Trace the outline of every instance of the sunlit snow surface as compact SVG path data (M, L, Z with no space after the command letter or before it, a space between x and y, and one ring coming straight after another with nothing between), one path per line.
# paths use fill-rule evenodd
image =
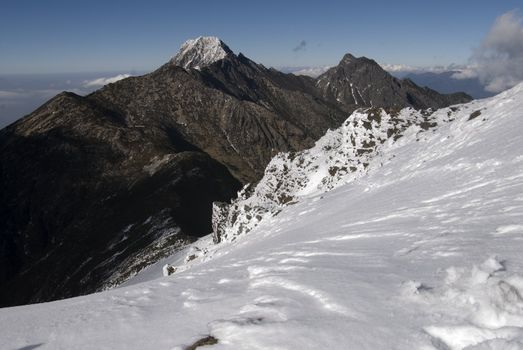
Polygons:
M208 349L398 349L476 350L523 349L523 84L492 99L473 102L461 108L454 121L441 126L434 132L408 134L384 148L367 174L329 192L308 195L231 243L212 246L208 236L181 255L167 259L177 265L188 255L200 256L198 249L208 250L207 254L190 261L187 269L162 278L162 261L147 270L124 288L63 301L0 310L0 349L181 349L210 334L220 341ZM481 115L469 121L470 113L481 109Z
M179 65L186 69L191 68L200 69L226 57L227 53L230 49L217 37L209 37L201 36L195 39L187 40L181 47L179 53L171 60L174 64Z

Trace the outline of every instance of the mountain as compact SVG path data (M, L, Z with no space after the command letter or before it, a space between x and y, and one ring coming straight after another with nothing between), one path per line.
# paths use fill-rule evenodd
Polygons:
M523 342L523 257L521 253L523 228L522 173L523 83L514 88L495 97L428 113L407 108L394 113L381 109L360 110L348 117L341 127L328 133L307 151L279 155L272 160L265 175L256 187L259 194L276 179L293 195L293 203L280 204L279 213L264 218L249 233L235 234L215 245L210 235L150 267L127 282L127 286L97 294L51 303L0 309L3 348L145 349L192 349L209 344L222 349L417 349L446 350L521 349ZM258 205L267 197L254 195L251 203L236 201L239 207ZM351 172L329 171L335 166L353 167L359 161L364 165ZM170 276L162 277L162 266L168 262L176 271ZM370 161L358 150L372 148ZM397 138L385 136L395 126ZM375 146L366 145L375 139Z
M309 147L328 130L340 126L349 113L362 105L334 99L321 87L328 74L317 80L282 73L251 61L241 53L236 55L217 37L201 37L185 43L174 58L150 74L120 80L84 97L65 92L58 95L26 117L0 131L0 306L52 300L84 294L118 285L148 265L212 231L212 202L228 202L244 184L259 182L271 157L282 151L298 151ZM417 98L433 106L442 106L461 101L463 97L444 96L425 89L419 89ZM377 78L395 81L389 76L364 75L358 82L368 78L367 84L388 87ZM391 106L411 106L408 100L398 101ZM333 80L331 84L343 87L344 82ZM344 62L341 69L346 72L350 68ZM420 97L425 90L427 98Z
M453 104L471 101L471 97L463 93L456 93L448 95L443 95L429 88L421 88L409 79L397 79L384 70L373 60L363 57L357 58L350 54L346 54L337 66L328 70L317 78L317 86L321 91L324 98L329 101L337 101L343 104L374 107L388 107L399 108L409 106L418 109L439 108Z

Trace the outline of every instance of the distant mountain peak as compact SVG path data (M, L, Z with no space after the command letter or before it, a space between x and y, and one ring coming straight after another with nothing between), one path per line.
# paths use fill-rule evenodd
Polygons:
M429 89L419 87L410 80L400 80L395 78L387 72L375 61L364 56L357 57L347 52L343 57L338 65L329 69L316 79L316 87L320 89L324 98L335 103L340 103L346 106L397 108L409 106L416 109L439 108L453 104L469 102L472 98L465 94L457 94L443 95Z
M375 61L364 56L360 57L356 57L353 55L349 53L348 53L343 56L343 57L339 64L339 65L343 66L351 64L365 64L378 65Z
M181 46L179 53L170 61L175 65L180 66L186 69L193 68L200 69L224 58L228 55L233 53L227 45L223 41L216 37L212 36L201 36L197 38L188 40Z

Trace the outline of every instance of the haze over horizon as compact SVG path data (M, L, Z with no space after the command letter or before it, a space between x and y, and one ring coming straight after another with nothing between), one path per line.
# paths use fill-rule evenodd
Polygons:
M0 63L0 74L29 73L98 72L104 71L131 70L147 71L158 67L174 54L185 40L202 35L213 35L221 38L236 52L241 52L256 61L273 67L331 65L337 63L344 53L350 52L356 56L371 57L379 62L420 66L466 64L473 49L477 48L497 17L520 6L520 1L509 0L501 2L477 1L473 5L447 0L419 5L417 1L387 2L326 1L320 4L305 4L293 1L287 2L266 1L261 5L246 6L237 0L222 2L203 1L188 3L176 3L165 1L141 3L94 1L87 3L53 0L44 2L20 1L4 3L0 17L0 45L3 57Z
M204 1L192 4L163 1L136 4L119 1L108 3L97 0L86 4L54 0L43 3L28 1L6 2L0 14L0 128L28 113L49 98L63 90L84 94L118 78L150 72L174 56L184 41L203 35L219 36L235 53L242 53L257 62L289 72L315 76L330 66L336 65L345 53L372 58L393 74L402 76L409 72L432 72L457 71L453 79L476 79L489 94L496 93L512 86L523 78L523 23L518 1L509 0L502 3L479 1L472 6L447 0L421 6L413 0L399 3L380 2L330 1L319 4L267 1L261 6L246 6L236 0L219 3Z

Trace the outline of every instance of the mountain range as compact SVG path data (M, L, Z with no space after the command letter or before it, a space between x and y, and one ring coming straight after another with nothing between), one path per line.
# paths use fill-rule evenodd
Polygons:
M346 54L339 64L315 79L283 73L254 62L241 53L237 55L218 38L202 37L186 42L175 57L152 73L120 80L84 97L64 91L24 118L0 130L0 307L46 301L85 294L118 285L144 268L212 231L212 202L229 202L245 184L256 183L261 179L270 160L280 152L299 151L312 146L327 130L337 128L357 109L387 108L391 112L406 107L423 110L439 108L472 100L466 93L443 95L431 89L419 87L411 81L393 78L371 59Z
M270 161L260 182L243 188L234 202L215 206L214 235L208 235L144 269L115 289L54 302L0 309L1 349L174 349L178 350L211 349L337 349L518 350L523 348L523 195L523 137L523 83L494 97L431 111L406 108L399 111L378 108L358 109L337 128L327 132L310 148L299 152L281 152Z

